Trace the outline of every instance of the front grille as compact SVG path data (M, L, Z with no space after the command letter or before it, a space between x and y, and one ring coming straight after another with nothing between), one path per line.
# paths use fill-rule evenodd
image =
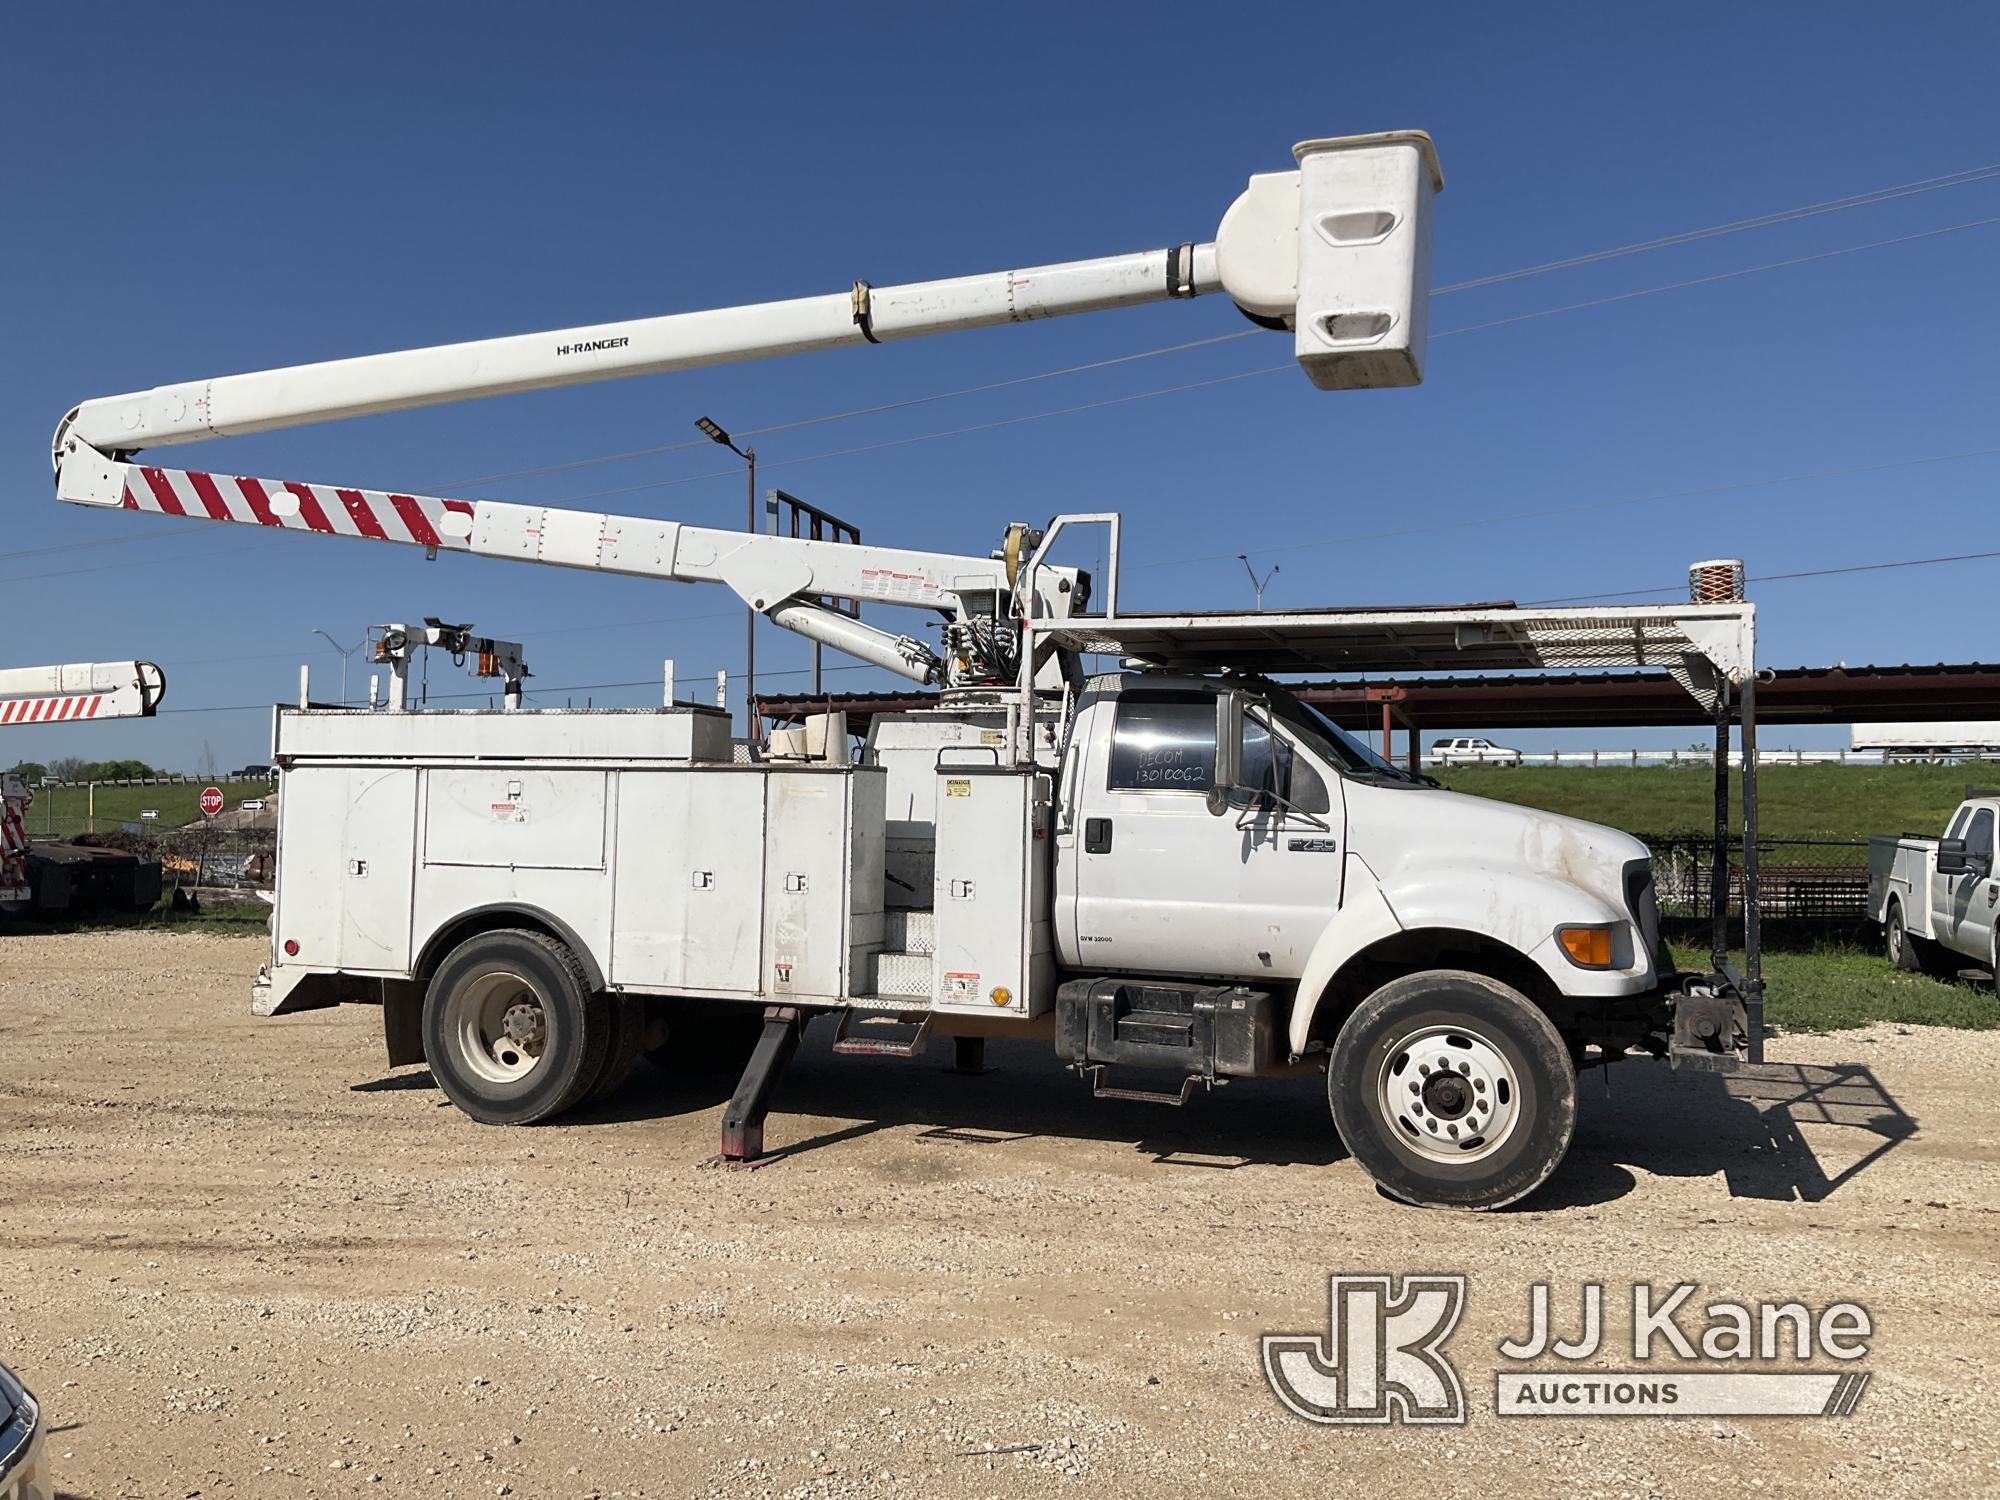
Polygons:
M1624 890L1627 907L1633 921L1641 950L1659 963L1660 957L1660 922L1650 857L1629 862L1624 868Z

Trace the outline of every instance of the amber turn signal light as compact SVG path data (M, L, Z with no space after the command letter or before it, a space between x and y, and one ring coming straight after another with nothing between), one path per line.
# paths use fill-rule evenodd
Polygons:
M1607 969L1612 967L1612 936L1609 927L1561 927L1556 934L1563 950L1572 963L1584 968Z

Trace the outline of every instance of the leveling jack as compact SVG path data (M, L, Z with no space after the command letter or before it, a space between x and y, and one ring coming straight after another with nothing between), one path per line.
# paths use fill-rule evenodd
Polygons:
M804 1024L800 1009L792 1006L770 1006L764 1012L764 1027L726 1108L722 1122L720 1152L709 1164L756 1169L780 1158L764 1155L764 1123L778 1085L797 1050Z

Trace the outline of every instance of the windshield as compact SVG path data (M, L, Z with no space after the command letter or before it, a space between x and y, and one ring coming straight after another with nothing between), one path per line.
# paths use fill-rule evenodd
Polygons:
M1269 694L1269 708L1296 738L1344 775L1405 781L1413 779L1352 735L1337 726L1275 684L1266 681L1259 684Z

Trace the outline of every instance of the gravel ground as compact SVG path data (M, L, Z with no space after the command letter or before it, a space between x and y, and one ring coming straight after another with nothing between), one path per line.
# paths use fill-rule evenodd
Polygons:
M1860 1067L1842 1075L1780 1068L1746 1086L1637 1063L1588 1080L1576 1147L1553 1184L1517 1210L1483 1217L1423 1213L1387 1201L1341 1156L1316 1079L1238 1085L1179 1110L1088 1101L1041 1047L993 1046L987 1076L950 1076L937 1061L834 1060L815 1029L781 1097L769 1142L795 1152L759 1173L706 1170L727 1087L640 1074L608 1105L570 1124L513 1132L475 1126L449 1107L421 1069L386 1070L375 1013L355 1007L259 1022L246 1009L262 939L118 932L0 938L5 1229L0 1231L0 1352L43 1396L61 1490L80 1496L780 1496L1347 1493L1498 1496L2000 1492L1996 1228L2000 1228L2000 1035L1884 1027L1773 1044L1787 1062ZM1529 1283L1552 1277L1561 1314L1593 1278L1621 1308L1630 1281L1695 1281L1713 1296L1865 1302L1876 1319L1869 1392L1849 1420L1501 1420L1492 1415L1496 1342L1523 1329ZM1326 1428L1285 1414L1262 1383L1258 1334L1323 1328L1329 1271L1466 1271L1469 1305L1450 1346L1473 1406L1467 1428Z

